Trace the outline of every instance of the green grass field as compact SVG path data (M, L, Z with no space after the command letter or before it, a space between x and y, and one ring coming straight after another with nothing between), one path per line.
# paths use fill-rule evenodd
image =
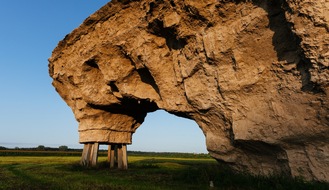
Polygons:
M79 165L79 154L73 153L54 152L50 153L42 152L8 152L0 152L0 189L88 189L116 189L120 190L133 189L156 189L180 190L187 189L268 189L294 189L298 190L305 189L329 189L329 185L325 183L313 182L315 183L307 183L301 180L288 178L283 176L263 177L257 177L248 175L236 174L228 168L205 156L199 157L191 154L183 156L177 157L159 154L155 155L150 154L140 155L129 155L129 169L125 171L116 169L110 170L104 153L99 158L99 165L95 168L84 168ZM214 188L209 187L210 181L214 182Z

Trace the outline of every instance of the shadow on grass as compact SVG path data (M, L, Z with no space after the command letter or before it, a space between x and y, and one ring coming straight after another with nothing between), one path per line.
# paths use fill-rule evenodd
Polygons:
M1 179L2 180L6 179L6 185L0 186L0 189L12 189L11 187L15 187L14 189L22 189L27 190L32 189L36 190L51 189L59 189L59 187L55 184L51 183L51 182L41 178L38 172L39 168L32 165L11 164L4 167L4 168L7 172L8 173L6 177ZM38 175L34 175L35 172Z
M325 190L329 189L328 183L312 182L305 182L300 179L295 179L284 176L272 176L268 177L256 176L235 173L229 168L210 159L192 159L158 158L146 157L140 160L141 156L137 161L130 161L128 170L110 169L107 162L100 162L96 168L87 168L80 166L78 162L69 162L65 160L61 163L46 163L41 159L40 161L31 163L29 159L22 160L20 164L4 164L0 165L0 189L83 189L120 189L127 190L131 189L150 190L174 190L195 189L199 190L208 189L293 189L300 190L307 189ZM214 187L210 188L211 181Z
M104 179L100 181L111 181L111 179L115 181L117 185L130 189L212 189L272 189L307 190L311 189L322 190L329 190L329 184L320 182L306 182L301 179L297 179L282 175L270 176L266 177L262 176L254 176L240 173L236 173L226 166L212 161L185 160L165 159L146 159L129 163L129 170L109 169L109 164L106 162L102 162L95 168L85 168L77 164L71 166L67 168L73 172L79 171L95 177ZM212 182L214 187L210 188L210 183Z

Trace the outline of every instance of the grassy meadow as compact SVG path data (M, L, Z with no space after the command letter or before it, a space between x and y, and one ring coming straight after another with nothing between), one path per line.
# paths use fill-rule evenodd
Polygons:
M305 189L329 189L329 185L325 183L313 182L314 183L305 182L300 179L293 179L283 176L261 177L240 174L236 174L224 165L220 164L206 155L182 154L140 153L128 153L129 165L127 170L109 169L105 152L101 153L99 157L99 165L95 168L84 168L79 165L80 157L81 153L77 152L45 151L34 151L2 150L0 153L0 189L52 189L56 190L61 189L77 189L81 190L88 189L127 190L131 189L152 190L176 190L193 189L197 190L208 189L292 189L300 190ZM214 187L210 187L211 180Z

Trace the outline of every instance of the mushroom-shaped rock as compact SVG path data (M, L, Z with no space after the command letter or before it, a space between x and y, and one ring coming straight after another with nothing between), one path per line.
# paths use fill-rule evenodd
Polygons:
M113 0L88 18L76 29L59 43L49 60L49 70L55 88L70 107L79 123L80 143L117 143L128 144L132 143L132 135L143 121L147 113L160 109L176 115L194 120L200 126L206 138L207 149L214 158L227 163L237 170L263 175L279 173L295 176L302 176L306 179L322 180L329 181L329 107L328 103L329 89L329 7L328 0L300 0L296 1L280 0L246 1L224 0L168 0L164 1L148 0Z

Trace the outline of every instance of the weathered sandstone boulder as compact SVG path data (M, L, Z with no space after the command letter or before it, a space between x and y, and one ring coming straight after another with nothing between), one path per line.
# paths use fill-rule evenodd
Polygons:
M85 22L59 43L49 60L49 71L56 89L61 96L72 109L79 124L80 142L119 143L132 143L132 135L141 124L147 113L160 109L176 115L194 120L204 132L207 148L211 155L218 160L228 163L235 169L263 175L275 173L303 177L309 180L329 180L329 0L138 0L113 0L84 21Z

